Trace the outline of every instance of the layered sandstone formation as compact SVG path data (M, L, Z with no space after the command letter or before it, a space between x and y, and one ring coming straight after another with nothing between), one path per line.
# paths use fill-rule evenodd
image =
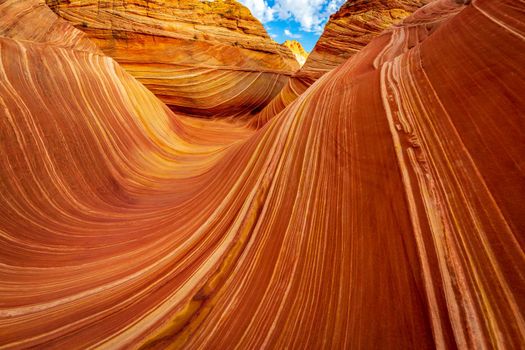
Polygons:
M226 117L250 115L261 109L280 91L290 75L299 68L293 54L286 48L273 41L260 23L253 17L248 9L234 0L203 1L199 0L150 0L146 1L112 0L46 0L47 4L60 16L88 35L106 55L110 56L154 93L174 111L191 115L209 117Z
M98 54L103 54L94 43L83 32L76 30L66 21L58 17L41 1L11 1L0 2L0 35L21 41L28 41L36 43L48 44L53 46L76 50L80 50Z
M344 349L525 348L525 247L524 182L525 127L524 17L514 0L473 0L468 6L453 0L435 0L393 29L382 34L340 66L325 75L257 132L225 121L190 118L177 115L113 60L90 46L79 31L67 26L35 1L7 0L0 4L0 320L0 348L93 348Z
M282 45L290 49L294 55L300 66L303 66L306 61L308 57L308 53L307 53L299 42L295 40L286 40Z
M322 34L301 70L295 73L278 95L258 116L251 124L259 127L281 111L299 96L320 77L338 66L357 53L382 32L393 26L430 1L431 0L347 0L336 13L331 16Z

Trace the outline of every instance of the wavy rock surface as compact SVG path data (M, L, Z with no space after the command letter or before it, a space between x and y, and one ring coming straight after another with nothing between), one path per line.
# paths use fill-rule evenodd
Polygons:
M258 116L251 124L259 127L281 111L299 96L320 77L338 66L357 53L382 32L401 21L419 8L432 0L347 0L336 13L331 16L313 50L308 56L307 60L300 70L296 72L279 94Z
M102 53L94 43L83 33L75 29L63 19L59 18L41 1L11 1L0 2L0 35L22 41L29 41L37 43L48 44L59 47L85 51L98 54Z
M143 1L117 0L47 0L48 5L59 15L87 34L105 54L112 57L123 67L153 92L174 111L191 115L210 117L226 117L245 116L260 110L281 90L290 75L299 68L294 56L288 49L275 42L269 37L264 28L251 14L249 10L235 0L204 1L196 0Z
M523 348L525 344L525 259L524 170L525 138L523 125L525 77L523 66L525 29L522 13L514 0L474 0L467 7L450 0L436 0L392 31L383 33L345 63L325 75L258 132L222 121L197 120L178 116L109 57L78 48L81 33L44 20L46 34L12 38L21 30L6 30L6 20L21 16L18 0L0 3L0 162L0 346L4 348L184 348L389 348L393 349L460 348ZM34 31L39 31L41 11L28 11L26 21L35 15ZM62 31L64 42L56 41Z
M308 57L308 53L307 53L299 42L295 40L286 40L282 45L290 49L291 51L294 55L300 66L303 66L306 61Z

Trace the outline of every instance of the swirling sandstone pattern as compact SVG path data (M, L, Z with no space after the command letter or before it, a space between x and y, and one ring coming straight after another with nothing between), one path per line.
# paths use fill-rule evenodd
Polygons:
M59 15L87 34L101 49L105 54L112 57L124 68L175 111L195 116L210 117L236 117L249 116L263 108L282 88L289 76L300 67L289 49L276 43L269 37L264 28L251 14L249 10L235 0L204 1L200 0L150 0L146 1L114 0L47 0L48 5Z
M452 0L436 0L391 31L385 32L341 66L323 76L285 110L257 131L219 120L196 120L175 114L112 59L90 49L76 30L64 27L34 2L7 1L0 5L0 242L0 347L5 348L220 348L360 348L364 349L487 348L519 349L525 347L525 217L524 213L525 97L523 2L511 0L474 0L468 6ZM26 34L13 18L35 14L34 32L43 21L46 35Z
M268 106L263 109L256 119L252 121L252 125L259 127L281 111L299 96L320 77L338 66L357 53L382 32L400 21L431 0L347 0L335 14L330 17L322 35L305 63L299 71L294 74L281 91Z
M0 2L0 34L4 37L25 41L29 41L37 43L44 43L59 47L67 48L101 54L101 52L95 44L83 33L75 29L65 21L55 16L49 8L44 3L37 1L18 1L10 0Z

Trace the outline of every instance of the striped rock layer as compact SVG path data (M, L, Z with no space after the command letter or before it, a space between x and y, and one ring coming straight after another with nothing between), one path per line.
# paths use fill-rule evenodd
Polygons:
M105 54L113 58L173 110L185 114L204 117L231 117L248 116L263 108L282 88L290 75L298 69L299 65L290 50L271 39L260 22L252 16L249 10L235 0L202 1L198 0L46 0L47 4L60 16L88 35Z
M338 66L357 53L382 32L397 24L416 10L431 0L347 0L336 13L331 16L312 52L308 56L306 62L299 71L295 73L282 90L258 116L256 120L252 120L252 124L259 127L281 111L299 96L320 77Z
M225 121L188 118L174 113L117 63L88 44L80 32L64 24L37 2L10 0L0 4L0 280L0 348L98 348L337 349L394 349L495 348L518 349L525 347L525 217L524 212L525 96L523 0L474 0L468 5L451 0L437 0L416 12L400 26L382 34L342 65L326 74L266 125L257 131Z

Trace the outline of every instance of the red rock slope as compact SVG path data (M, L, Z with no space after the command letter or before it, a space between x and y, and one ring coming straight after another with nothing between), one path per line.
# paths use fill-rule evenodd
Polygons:
M6 19L23 15L12 1L1 3L0 72L0 306L0 345L4 348L182 348L369 348L409 349L442 348L524 348L525 260L524 169L525 140L523 119L525 109L523 57L525 50L525 20L514 0L474 0L467 7L450 0L436 0L393 31L382 34L344 64L327 74L257 133L219 121L192 121L178 117L108 57L40 40L12 39L4 24Z
M261 126L291 103L319 78L326 73L340 65L363 48L374 38L382 32L405 18L417 9L432 0L347 0L336 13L331 16L313 50L309 55L306 62L299 71L295 73L278 95L259 115L257 119L253 121L253 125Z
M59 15L87 34L101 49L105 54L114 58L123 67L146 86L175 111L192 115L210 117L243 116L261 109L281 90L288 78L299 66L291 52L271 39L260 22L255 19L247 8L234 0L203 1L199 0L140 1L120 0L47 0L48 5Z

